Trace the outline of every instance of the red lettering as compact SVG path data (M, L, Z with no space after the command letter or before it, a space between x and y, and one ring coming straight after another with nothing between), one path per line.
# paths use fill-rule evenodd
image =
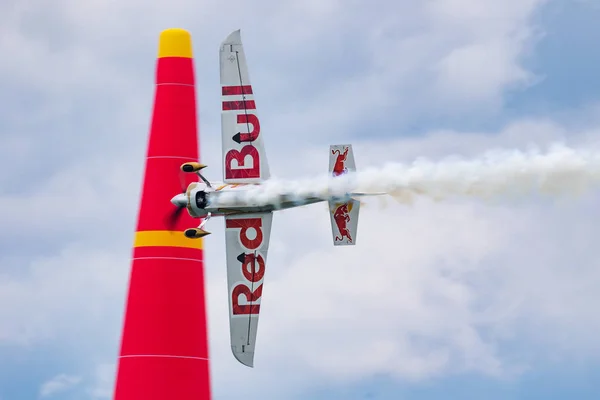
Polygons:
M262 225L262 218L246 218L244 219L226 219L226 228L241 228L239 237L241 242L244 247L250 250L256 249L261 245L263 240ZM247 235L247 230L252 227L256 232L256 238L250 240Z
M245 85L241 86L223 86L222 89L222 95L225 96L239 95L248 94L253 94L252 87L251 85Z
M254 302L259 300L262 295L262 284L258 286L256 290L253 293L246 285L240 284L233 289L232 294L232 309L233 315L238 315L259 314L260 310L260 304L251 304ZM239 295L244 295L248 304L243 305L239 304Z
M260 158L258 150L254 147L250 145L245 146L239 151L232 149L228 151L225 157L225 178L227 179L236 178L234 179L255 178L260 177ZM246 156L250 156L252 158L253 166L249 168L245 166L245 162ZM234 169L231 165L233 160L237 161L238 167Z
M232 101L223 101L222 104L222 110L226 111L233 110L239 110L256 109L256 105L254 100L236 100Z
M244 276L248 281L253 282L257 282L261 280L264 276L265 270L265 261L261 255L256 255L252 253L248 254L241 253L237 258L242 264L242 272ZM258 264L258 270L257 267L257 262Z
M237 133L232 139L238 143L254 141L258 138L260 131L260 125L259 120L257 116L253 114L238 114L237 117L237 124L252 124L252 131L245 133Z
M263 243L262 218L244 218L242 219L226 219L226 229L240 229L239 236L240 242L246 249L253 250L257 249ZM232 311L233 315L242 315L259 314L260 310L260 304L253 304L254 302L259 301L262 295L262 283L253 292L246 284L240 283L232 290ZM265 260L261 255L241 253L237 258L241 265L242 274L248 282L253 284L262 280L265 273ZM254 229L257 236L253 239L249 239L247 233L250 228ZM248 304L243 305L239 304L239 297L243 295Z

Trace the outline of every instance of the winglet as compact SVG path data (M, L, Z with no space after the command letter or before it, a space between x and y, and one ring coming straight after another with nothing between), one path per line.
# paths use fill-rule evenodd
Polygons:
M242 364L251 368L253 368L254 356L254 351L248 352L249 351L244 352L241 352L237 351L236 346L231 346L232 348L232 352L235 358Z
M171 28L162 31L160 35L159 41L158 58L171 57L193 58L191 35L187 30L179 28Z
M222 43L222 47L224 45L237 45L241 44L241 30L239 29L230 33L227 37Z

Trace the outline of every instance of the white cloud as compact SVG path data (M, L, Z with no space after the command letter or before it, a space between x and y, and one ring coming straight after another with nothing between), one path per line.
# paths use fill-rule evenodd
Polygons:
M147 7L140 1L110 3L69 1L47 8L22 1L1 19L0 50L12 57L0 67L0 85L16 85L40 96L30 103L11 102L10 130L1 140L0 181L14 182L13 175L29 167L31 182L0 196L0 218L8 228L1 236L15 256L0 258L0 344L35 346L61 340L79 351L78 365L91 372L88 396L110 398L127 280L130 247L152 97L152 76L158 30L178 25L191 29L195 41L202 147L211 177L220 178L217 45L229 31L241 26L264 123L272 170L279 176L309 175L326 171L326 142L347 141L348 132L363 132L362 140L353 140L358 168L388 160L409 161L418 156L475 155L491 147L526 147L530 142L542 145L558 140L592 141L599 128L596 120L575 129L552 120L528 119L512 122L499 132L457 132L448 127L419 138L382 138L379 133L427 115L459 117L500 112L505 89L529 85L534 77L519 62L537 36L529 18L544 1L477 1L381 2L377 8L357 2L325 2L283 3L272 1L228 3L226 14L221 2L193 2L188 0ZM411 208L391 203L383 210L372 200L362 208L356 248L331 247L329 220L322 204L277 214L274 221L255 369L245 369L230 355L222 225L216 220L208 225L214 234L207 239L206 262L214 391L224 398L251 391L261 398L282 398L309 385L354 381L377 373L415 381L466 371L506 377L546 360L596 360L600 322L591 305L598 303L594 239L597 235L595 195L562 204L525 203L484 205L470 202L430 203L422 200ZM42 232L40 242L49 245L40 255L28 245L32 228ZM30 161L47 160L48 171ZM290 162L290 149L297 158L305 162Z
M236 2L226 5L213 1L199 3L182 0L149 8L133 0L118 3L65 1L62 7L19 6L5 14L0 49L12 56L1 71L13 82L49 96L41 111L38 106L27 111L27 119L38 118L51 106L54 114L63 113L62 119L70 118L82 103L96 108L89 123L82 121L79 129L103 130L103 135L91 137L79 130L68 136L80 152L88 143L108 150L113 143L104 136L122 140L127 131L135 141L144 139L133 130L144 130L151 98L152 64L158 31L172 25L185 26L193 32L201 103L201 125L210 132L218 128L218 68L214 58L218 44L229 31L242 27L266 132L279 132L285 127L285 135L270 135L278 146L295 137L339 137L360 124L382 118L400 124L429 116L455 116L476 111L480 113L497 112L505 87L527 85L533 77L520 65L520 59L536 37L532 35L529 19L542 0L485 1L485 7L477 2L405 2L383 1L377 8L358 2L313 2L300 4L265 1L257 3ZM146 10L140 16L138 6ZM457 7L463 11L450 13Z
M216 393L227 397L238 390L227 383L233 370L261 395L281 396L310 382L346 382L374 374L391 374L401 379L420 380L449 373L471 371L498 376L510 376L526 367L535 367L551 345L556 360L595 359L594 339L600 331L600 322L588 305L599 301L594 287L599 278L594 261L595 203L595 195L558 205L522 202L509 205L454 202L435 204L423 200L408 208L389 201L386 209L380 209L375 199L363 206L356 248L332 248L328 215L321 205L279 213L275 218L255 370L249 370L237 364L229 350L222 225L214 220L208 228L215 233L205 241L213 379ZM116 354L127 271L129 243L124 232L119 254L113 254L112 247L98 247L82 242L58 255L23 265L26 276L18 279L6 275L1 292L5 298L0 304L19 304L10 316L4 308L4 343L11 338L28 339L30 343L65 334L97 360L109 363L114 360L105 354ZM391 159L441 155L461 134L448 132L419 138L362 143L355 147L359 167ZM543 146L565 133L559 125L529 121L515 124L494 135L477 135L458 150L467 155L504 143L526 147L525 133L537 131L536 142ZM105 373L92 390L100 398L113 390L110 374ZM93 350L75 336L83 331L102 345L103 355ZM506 350L504 345L521 346L518 340L526 340L528 351L519 354ZM326 160L326 149L308 149L305 154ZM96 337L99 323L108 338ZM266 388L276 373L279 385ZM314 161L306 173L322 169Z
M269 268L260 326L256 368L251 371L239 366L229 352L222 227L214 221L209 228L215 233L207 240L207 273L211 348L215 393L232 396L237 389L226 383L234 370L261 394L283 395L307 382L346 382L373 374L391 374L401 379L418 380L449 373L471 371L498 376L511 376L546 359L548 346L554 348L554 360L595 359L593 339L600 331L600 322L586 304L594 304L598 299L594 288L597 281L593 241L595 226L593 219L582 217L595 212L595 195L565 203L540 205L526 200L510 205L449 202L438 204L421 201L411 208L389 202L387 209L379 209L376 201L369 201L362 210L357 247L341 249L330 247L329 223L325 209L319 205L277 214L274 223ZM358 145L359 163L368 164L396 157L443 154L444 143L454 142L460 134L445 133L422 138ZM564 130L558 125L528 121L512 125L496 135L479 135L460 149L467 155L504 143L526 147L525 132L537 132L536 142L543 145L563 136ZM505 346L521 346L518 341L525 340L527 351L508 351ZM276 372L280 386L265 388ZM105 380L105 390L112 390L112 381ZM325 159L325 150L313 151Z
M48 381L43 384L40 390L40 397L49 397L59 393L70 389L76 385L81 381L80 377L63 374L60 374Z
M88 242L67 242L58 244L60 249L55 254L49 255L23 254L28 250L22 250L21 257L12 264L6 260L1 263L0 286L0 318L3 322L0 328L0 343L9 344L21 344L30 346L53 339L72 341L70 345L72 349L81 346L87 351L92 344L84 340L80 340L80 335L97 335L106 322L119 323L123 301L122 295L126 287L128 262L127 258L130 246L126 243L117 247L111 246L109 251ZM109 331L104 333L114 339L117 335Z

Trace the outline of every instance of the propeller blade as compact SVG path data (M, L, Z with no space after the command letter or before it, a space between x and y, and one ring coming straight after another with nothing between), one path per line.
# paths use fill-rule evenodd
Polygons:
M186 177L184 172L180 170L178 176L179 176L180 186L181 192L184 193L186 192L188 186L186 181Z
M166 223L168 230L173 230L177 224L182 214L182 211L186 208L184 207L177 207L171 212L166 216Z

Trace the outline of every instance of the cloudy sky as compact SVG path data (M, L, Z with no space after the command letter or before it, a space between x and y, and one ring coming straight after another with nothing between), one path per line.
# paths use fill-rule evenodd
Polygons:
M600 133L600 54L597 50L600 10L597 0L354 0L258 1L172 0L168 2L79 0L6 0L0 3L0 264L0 400L55 399L109 399L112 392L152 100L158 33L168 27L184 27L193 34L200 124L201 152L209 177L221 180L218 45L231 31L241 28L272 173L279 177L298 177L327 171L328 144L353 142L358 169L388 161L409 162L422 155L435 160L448 155L475 156L491 148L543 147L557 141L573 145L591 145ZM436 204L423 199L412 206L369 201L361 210L357 247L335 249L331 244L329 217L323 204L278 213L274 219L254 370L244 367L233 358L229 347L223 223L214 219L207 228L214 233L205 240L214 399L416 399L595 399L600 397L600 305L599 189L579 197L560 201L540 197L488 203L463 198Z

